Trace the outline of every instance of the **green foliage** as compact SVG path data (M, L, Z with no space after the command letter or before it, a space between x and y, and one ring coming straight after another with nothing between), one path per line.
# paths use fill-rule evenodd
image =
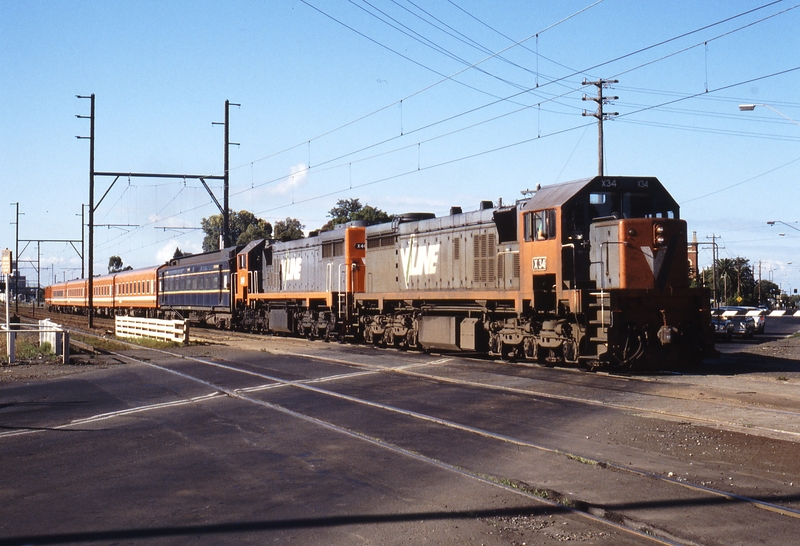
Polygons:
M183 257L191 256L192 254L187 252L183 252L179 247L176 247L176 249L173 255L172 259L177 259Z
M275 222L273 237L282 241L289 241L304 238L303 230L305 226L301 224L299 220L287 217L285 221L281 220Z
M257 222L248 225L244 231L237 237L236 242L237 245L245 245L255 240L266 239L273 237L273 226L268 222L261 219L257 219Z
M270 223L257 217L249 211L243 210L239 212L229 211L231 241L238 245L244 245L254 240L272 237L273 227ZM202 219L201 226L205 234L202 246L204 252L218 250L223 224L223 218L222 213Z
M371 224L386 222L391 220L392 216L377 208L367 205L361 205L360 200L356 198L351 199L342 199L338 200L336 206L329 211L328 215L331 219L321 228L321 231L327 231L333 229L334 226L352 221L359 220L365 221Z
M764 279L760 281L755 277L753 269L747 258L737 257L732 259L724 258L716 261L716 288L720 305L727 305L734 306L739 305L750 306L765 305L779 298L780 292L779 286L772 282ZM702 278L703 285L710 289L714 287L714 268L708 268L703 271ZM742 301L737 301L740 296Z

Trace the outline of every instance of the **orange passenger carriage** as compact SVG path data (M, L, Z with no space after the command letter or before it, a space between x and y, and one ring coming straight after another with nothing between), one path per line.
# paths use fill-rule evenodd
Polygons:
M136 270L130 270L94 277L93 282L92 306L98 316L114 316L119 314L154 317L158 316L156 276L158 267L152 267ZM45 304L54 311L83 314L88 310L88 279L78 279L55 284L45 289Z
M96 278L94 282L94 304L100 309L107 308L109 315L120 314L138 316L155 317L159 316L157 275L159 267L150 267L141 269L121 271L112 275Z

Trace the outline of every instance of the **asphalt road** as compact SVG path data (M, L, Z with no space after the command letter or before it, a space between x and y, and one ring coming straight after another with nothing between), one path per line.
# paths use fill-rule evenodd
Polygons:
M800 526L800 472L797 457L800 367L783 380L720 376L698 385L699 376L629 378L348 346L267 339L257 347L191 347L176 355L140 350L127 353L136 360L115 368L52 380L5 385L0 392L0 506L0 544L122 544L262 544L266 542L316 544L550 544L559 539L594 544L790 544ZM763 395L755 406L748 401L752 394Z

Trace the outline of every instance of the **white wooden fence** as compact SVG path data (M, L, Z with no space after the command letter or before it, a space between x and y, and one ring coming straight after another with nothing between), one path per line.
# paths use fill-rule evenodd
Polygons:
M136 317L120 316L115 316L115 335L119 337L143 337L175 342L180 343L188 343L189 339L189 323L185 320L172 320L152 319Z

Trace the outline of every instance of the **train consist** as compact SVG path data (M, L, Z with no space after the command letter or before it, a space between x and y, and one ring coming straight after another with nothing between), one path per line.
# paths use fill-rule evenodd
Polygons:
M531 197L506 207L485 200L477 211L464 212L455 207L447 217L413 213L376 226L353 223L308 238L286 242L259 239L245 246L172 260L165 265L95 278L93 302L99 314L136 314L155 317L180 316L226 328L331 339L345 339L397 347L486 353L507 358L623 369L693 364L714 352L707 290L689 287L686 222L679 218L679 206L655 177L596 177L539 188ZM86 312L87 280L56 284L46 289L46 303L53 309L68 312Z

